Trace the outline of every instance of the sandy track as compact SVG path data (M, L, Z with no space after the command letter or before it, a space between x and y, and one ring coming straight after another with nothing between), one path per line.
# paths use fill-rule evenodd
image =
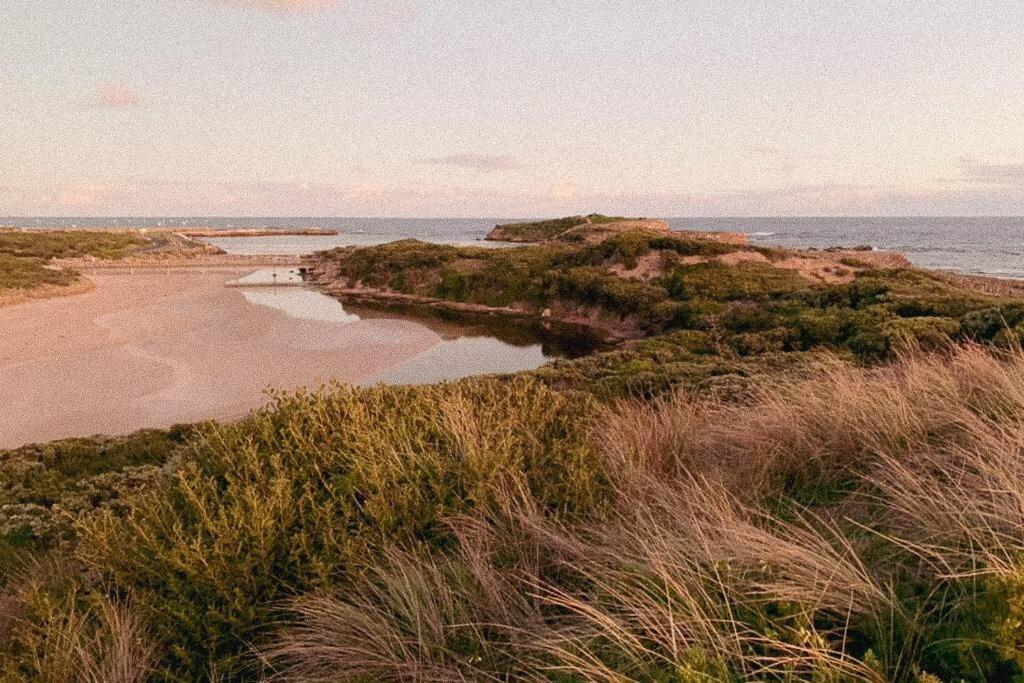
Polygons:
M353 324L298 320L274 309L248 303L239 291L222 285L250 271L138 273L108 272L92 276L97 288L85 294L0 308L0 448L70 436L129 432L139 428L165 426L178 422L235 418L263 402L266 387L291 388L335 379L352 382L381 373L434 346L440 339L432 330L412 321L389 319L363 320Z

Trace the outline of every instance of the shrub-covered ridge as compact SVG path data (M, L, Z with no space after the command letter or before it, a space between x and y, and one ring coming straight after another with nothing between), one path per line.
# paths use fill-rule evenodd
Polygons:
M856 251L798 252L624 230L597 243L553 243L505 250L426 244L410 240L366 248L346 248L318 254L309 261L312 280L340 299L479 313L530 320L538 327L560 322L614 341L646 339L619 344L618 351L566 363L541 371L546 377L583 388L575 379L584 377L614 393L629 386L648 393L686 380L690 369L706 365L709 358L733 367L784 353L829 350L872 362L889 358L895 348L909 340L928 348L940 348L954 341L981 341L1007 345L1024 331L1024 305L1019 298L998 296L970 290L947 277L911 267L897 256ZM645 388L636 378L642 374L651 380ZM664 368L674 366L682 373L678 378Z

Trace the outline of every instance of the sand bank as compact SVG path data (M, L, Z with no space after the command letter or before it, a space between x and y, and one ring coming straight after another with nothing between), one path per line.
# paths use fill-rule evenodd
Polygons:
M440 336L412 320L373 319L350 323L296 319L278 310L248 302L241 291L223 284L246 274L246 270L158 272L120 270L91 273L96 288L84 294L0 308L0 448L70 436L129 432L139 428L165 426L178 422L236 418L263 402L265 387L290 388L334 379L354 382L383 373L440 343Z

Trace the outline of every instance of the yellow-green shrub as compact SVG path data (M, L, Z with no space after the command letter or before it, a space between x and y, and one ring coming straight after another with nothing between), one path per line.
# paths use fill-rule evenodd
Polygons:
M381 543L444 547L453 541L445 520L458 513L496 509L520 488L557 517L573 516L601 502L608 478L587 437L591 400L550 390L535 380L519 378L511 380L481 379L450 385L356 389L338 387L319 392L277 396L271 405L235 426L212 426L192 440L192 451L178 470L151 493L136 499L125 517L107 513L84 525L79 557L130 596L169 647L169 664L178 675L238 672L245 664L247 645L271 619L275 602L298 591L345 582Z

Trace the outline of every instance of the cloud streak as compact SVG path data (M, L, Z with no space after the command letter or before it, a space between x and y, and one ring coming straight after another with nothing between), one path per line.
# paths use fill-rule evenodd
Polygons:
M438 166L445 166L486 171L507 171L522 168L522 164L513 157L505 155L494 155L467 153L462 153L444 156L422 159L420 163Z
M0 215L125 215L388 216L514 216L519 217L572 215L598 210L608 213L659 216L770 216L795 215L818 216L851 215L1020 215L1024 210L1024 185L989 186L978 184L934 190L867 185L830 184L780 187L774 190L724 193L694 191L623 193L598 190L568 181L515 188L496 183L494 187L473 187L454 182L394 183L382 182L325 183L236 181L177 181L140 179L104 184L89 182L0 187Z
M144 103L142 96L136 91L123 85L112 82L108 82L102 86L99 90L96 101L97 105L105 108L116 109L136 108L142 106Z
M254 8L282 14L289 14L308 13L329 8L338 4L338 0L213 0L219 4L226 4Z
M981 182L998 183L1014 185L1024 184L1024 162L996 163L980 163L967 161L962 175L963 179L974 182Z

